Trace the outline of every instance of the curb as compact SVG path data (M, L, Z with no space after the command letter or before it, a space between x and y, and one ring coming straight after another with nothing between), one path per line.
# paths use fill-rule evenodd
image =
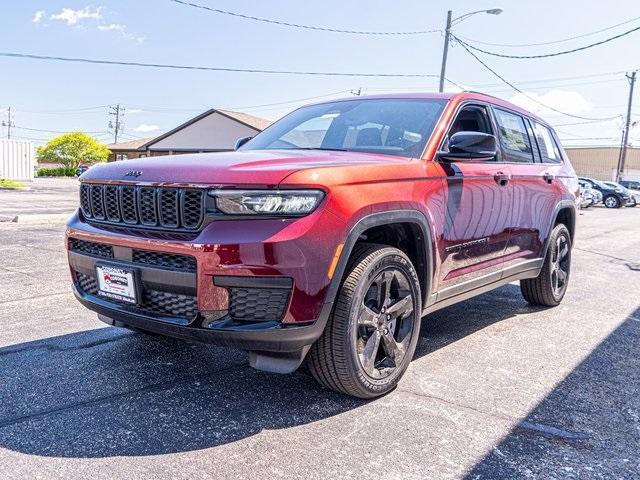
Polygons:
M12 216L0 215L0 222L7 222L23 224L42 224L65 223L72 213L63 213L61 214L28 214Z

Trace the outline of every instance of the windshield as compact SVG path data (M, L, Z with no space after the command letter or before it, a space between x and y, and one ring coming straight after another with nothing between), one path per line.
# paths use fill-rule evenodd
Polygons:
M438 99L355 99L303 107L286 116L245 144L239 150L270 150L275 149L332 150L377 153L407 157L420 157L447 101Z

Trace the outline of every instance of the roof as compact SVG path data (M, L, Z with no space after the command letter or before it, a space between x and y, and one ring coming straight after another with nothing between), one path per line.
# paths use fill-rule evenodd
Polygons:
M272 121L241 112L237 112L224 110L217 110L218 112L247 125L251 127L255 128L259 130L263 130L271 125Z
M533 118L542 123L548 123L536 114L526 110L510 102L489 94L473 91L462 91L453 93L449 92L440 93L432 92L404 92L372 95L354 96L317 102L319 104L346 101L376 99L438 99L450 101L457 103L466 100L476 100L483 101L510 109L519 113Z
M106 145L112 151L128 151L141 149L148 143L156 137L150 137L146 138L132 140L130 141Z
M217 113L232 120L255 130L258 132L262 130L272 123L271 121L240 112L236 112L214 109L210 109L191 119L166 133L155 138L143 145L146 148L174 134L179 131L184 129L210 115Z

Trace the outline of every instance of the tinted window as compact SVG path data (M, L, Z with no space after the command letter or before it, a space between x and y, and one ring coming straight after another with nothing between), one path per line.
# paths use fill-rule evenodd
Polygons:
M298 109L272 125L243 146L240 150L277 149L304 149L357 151L411 157L420 157L446 103L443 99L356 99L308 106Z
M542 161L546 163L560 163L562 158L558 147L553 138L550 130L546 127L534 121L532 121L535 137L542 157Z
M500 131L500 141L503 151L504 160L508 162L533 162L533 154L531 145L524 120L521 116L504 110L496 109L495 112Z

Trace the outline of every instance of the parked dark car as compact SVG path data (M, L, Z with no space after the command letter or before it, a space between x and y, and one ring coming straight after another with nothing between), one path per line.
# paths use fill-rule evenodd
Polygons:
M631 198L628 192L627 193L623 187L615 187L608 185L603 182L587 177L579 177L579 181L587 183L594 189L600 191L603 196L603 204L608 208L620 208L630 202Z
M75 173L78 177L87 171L90 167L90 165L86 165L82 164L76 168L76 172Z
M636 205L640 205L640 181L628 180L621 180L619 183L624 187L628 189L635 200Z
M624 193L629 196L629 200L626 205L628 207L635 207L640 201L640 196L629 189L623 186L619 183L611 181L604 181L605 184L614 188L623 189Z
M422 316L519 279L522 296L531 304L552 307L561 303L569 283L579 186L576 175L552 127L541 118L506 101L478 93L466 92L457 94L400 94L338 100L298 108L251 139L243 139L235 152L203 153L95 165L80 178L80 207L67 224L67 247L75 297L106 323L181 338L238 347L249 351L250 366L273 372L290 373L306 361L312 375L327 388L362 398L373 398L393 390L407 368L418 343Z

